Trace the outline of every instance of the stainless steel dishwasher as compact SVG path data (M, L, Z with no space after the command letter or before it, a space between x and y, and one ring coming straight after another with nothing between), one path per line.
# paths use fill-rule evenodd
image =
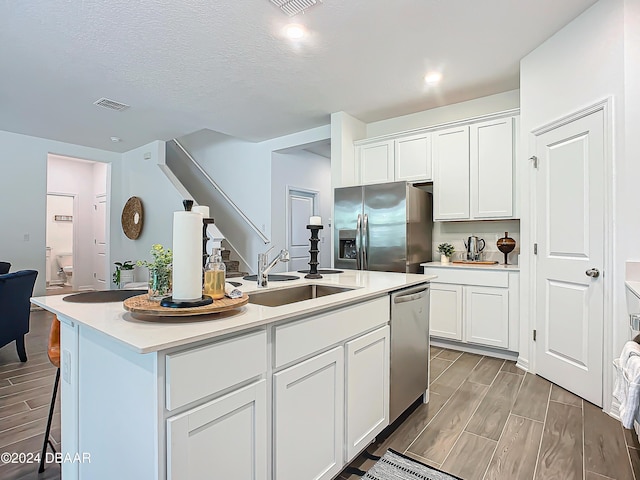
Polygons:
M390 357L390 423L397 419L418 397L425 394L428 387L429 365L429 285L422 285L391 293L391 311L390 336L391 340Z

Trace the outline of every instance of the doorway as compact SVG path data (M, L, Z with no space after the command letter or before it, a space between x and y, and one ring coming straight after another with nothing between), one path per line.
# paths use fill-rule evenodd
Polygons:
M286 233L287 243L287 248L290 254L290 261L288 264L288 271L295 271L309 268L310 231L306 228L309 223L310 216L318 215L318 192L310 190L292 187L287 187L287 229Z
M535 268L535 332L536 372L542 376L598 406L603 406L603 349L605 325L604 317L605 305L604 286L606 232L605 191L607 152L607 139L605 128L606 113L604 105L578 114L534 132L535 150L535 217L536 239Z
M73 283L72 268L73 264L74 240L75 197L74 195L55 193L48 193L47 198L46 213L46 244L47 248L46 285L48 290L56 290L56 294L73 290Z

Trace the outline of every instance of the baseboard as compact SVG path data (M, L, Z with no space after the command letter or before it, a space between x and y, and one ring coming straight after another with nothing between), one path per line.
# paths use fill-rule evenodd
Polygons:
M518 353L515 352L487 347L479 346L436 338L431 337L430 344L437 347L446 348L455 350L498 358L514 361L518 360Z
M620 420L619 410L620 406L620 403L614 398L612 401L610 410L608 413L610 416L618 420Z
M529 372L529 364L528 360L525 360L519 357L518 358L516 363L516 367L526 372Z

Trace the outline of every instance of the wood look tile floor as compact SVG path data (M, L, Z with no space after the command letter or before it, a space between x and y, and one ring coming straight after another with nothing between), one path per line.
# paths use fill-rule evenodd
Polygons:
M56 370L49 361L46 353L50 326L53 315L43 310L31 311L30 322L30 332L26 337L27 362L21 363L18 358L14 342L0 348L0 453L33 453L41 451ZM0 480L29 480L33 479L48 480L60 480L60 467L55 464L47 464L43 473L38 475L38 464L4 464L0 462ZM52 427L52 437L59 451L60 433L59 395L56 404L56 413L53 418Z
M603 413L601 409L538 376L520 371L513 362L432 347L431 357L430 403L420 405L384 431L366 451L380 456L389 448L467 480L525 480L529 479L640 480L640 444L634 432L622 428L620 422ZM350 466L366 471L376 462L361 455ZM359 476L342 472L340 479L357 480Z

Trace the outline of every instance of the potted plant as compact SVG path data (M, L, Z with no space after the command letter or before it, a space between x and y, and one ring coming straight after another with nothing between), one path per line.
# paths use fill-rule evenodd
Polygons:
M137 265L149 268L149 283L148 292L149 300L155 301L159 301L166 297L171 295L172 267L173 255L171 249L164 249L163 245L159 244L153 244L150 252L153 258L153 262L143 261L138 261Z
M454 246L448 243L441 243L438 247L438 251L440 252L441 256L441 263L445 264L449 263L450 258L454 252Z
M115 262L114 264L116 267L115 271L113 275L113 281L120 289L124 284L133 282L134 278L133 271L136 265L131 261L126 261L124 262Z

